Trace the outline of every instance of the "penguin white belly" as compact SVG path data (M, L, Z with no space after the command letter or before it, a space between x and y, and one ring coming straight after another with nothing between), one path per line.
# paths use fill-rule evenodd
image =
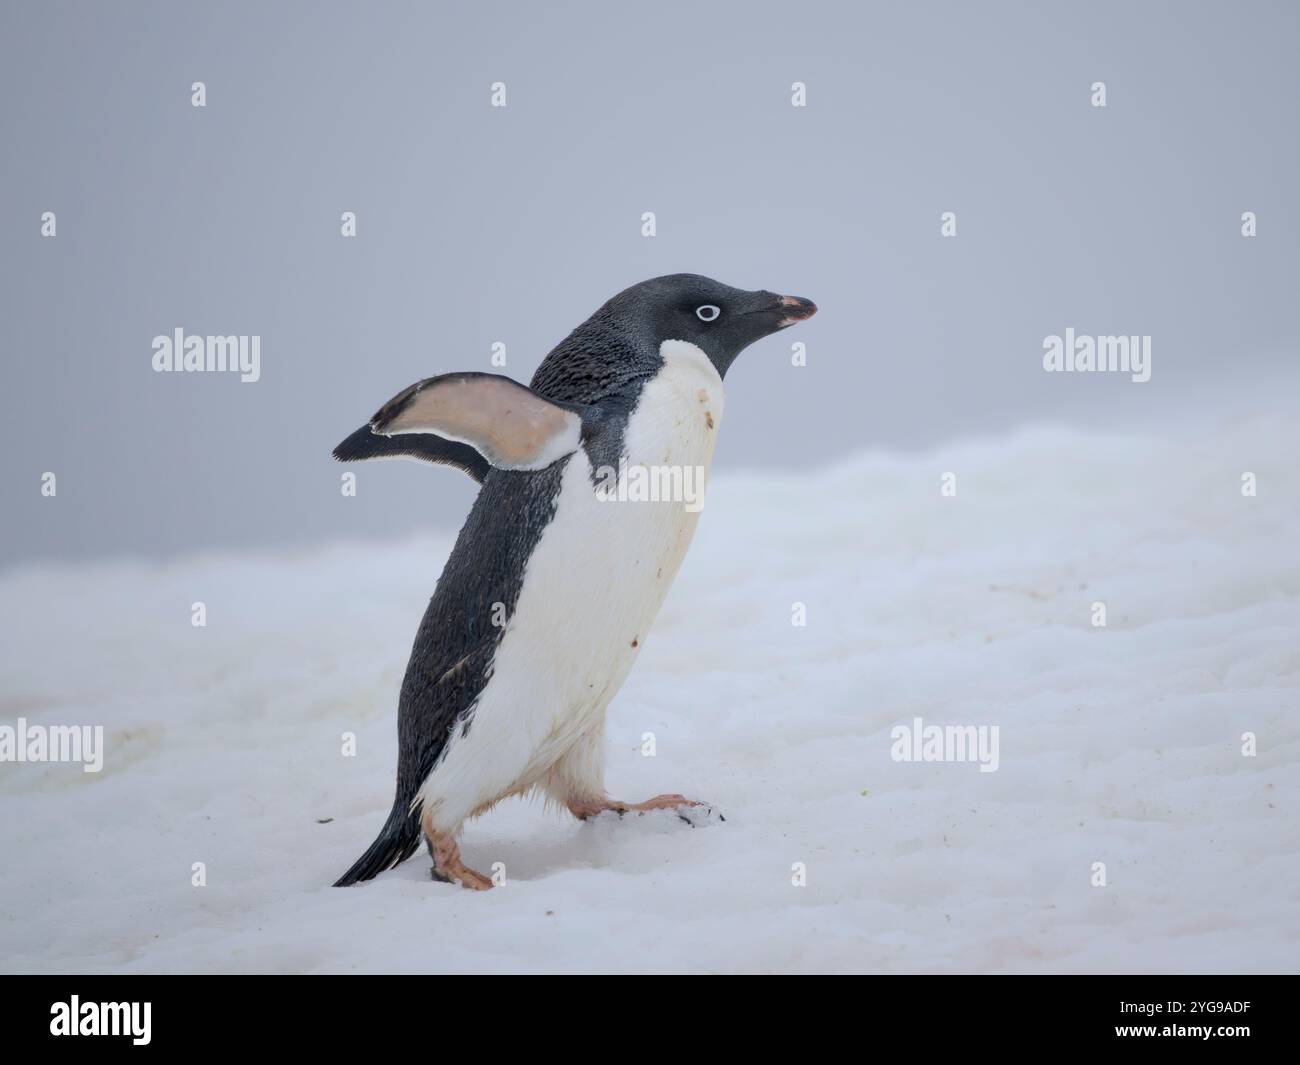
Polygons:
M694 345L671 340L660 347L666 365L645 386L624 430L626 464L620 484L634 480L640 465L694 490L691 500L643 501L631 492L600 499L587 452L581 448L568 460L552 521L543 532L526 567L519 597L496 653L491 677L474 708L467 735L458 729L418 794L435 829L455 832L463 819L503 796L524 791L540 782L582 740L602 741L605 709L624 681L683 560L698 521L704 474L709 466L723 408L722 381L708 358ZM603 760L593 752L593 770L598 777Z

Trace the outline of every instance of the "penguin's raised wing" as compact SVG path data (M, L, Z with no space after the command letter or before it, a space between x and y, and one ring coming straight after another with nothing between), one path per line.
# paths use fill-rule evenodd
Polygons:
M398 437L410 434L430 434L474 449L489 465L506 470L540 470L580 447L582 424L580 408L551 401L508 377L485 373L465 372L442 375L417 382L387 402L370 421L369 429L382 437Z
M385 458L410 458L453 467L461 470L480 484L491 465L477 450L466 444L423 433L405 433L391 438L375 433L367 424L352 433L333 450L333 456L337 461L346 462Z

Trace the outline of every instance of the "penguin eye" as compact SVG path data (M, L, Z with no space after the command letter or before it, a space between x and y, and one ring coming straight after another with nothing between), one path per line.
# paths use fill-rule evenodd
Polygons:
M695 312L698 318L706 322L710 322L716 319L720 316L721 312L720 308L715 305L700 305Z

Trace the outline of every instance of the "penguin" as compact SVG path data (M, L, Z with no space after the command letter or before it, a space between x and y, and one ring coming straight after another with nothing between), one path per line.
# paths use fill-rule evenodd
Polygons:
M606 709L628 675L689 547L700 513L682 500L630 498L608 491L610 470L625 479L635 467L708 469L723 411L725 374L746 346L815 314L816 306L804 298L738 289L697 274L674 274L639 282L610 299L547 354L527 386L495 373L454 372L421 380L397 394L334 451L340 461L403 456L460 469L481 484L417 631L399 695L397 780L392 808L377 838L334 886L368 880L409 858L423 839L432 858L432 878L483 891L494 882L463 863L458 841L463 824L507 797L539 793L583 821L607 810L620 813L701 805L674 792L633 804L610 799L603 784Z

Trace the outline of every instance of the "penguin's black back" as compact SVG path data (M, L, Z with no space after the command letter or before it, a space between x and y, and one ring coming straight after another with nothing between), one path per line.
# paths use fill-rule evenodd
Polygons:
M399 710L399 738L403 757L399 766L399 790L413 798L432 769L454 727L466 733L473 723L469 712L486 683L494 655L520 595L527 562L556 509L566 458L541 471L490 471L452 551L417 632L401 690Z

